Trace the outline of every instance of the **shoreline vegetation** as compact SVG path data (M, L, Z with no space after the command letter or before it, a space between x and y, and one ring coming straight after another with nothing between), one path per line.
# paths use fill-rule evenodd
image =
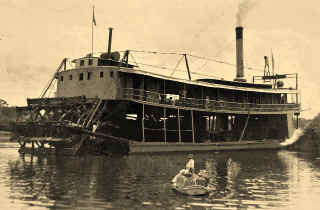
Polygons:
M0 107L0 123L3 124L7 123L14 122L16 118L16 107Z
M2 126L4 126L4 127L10 123L10 122L14 122L16 118L16 108L14 107L0 107L0 142L6 142L10 141L10 139L12 135L12 133L8 131L2 130L1 129Z
M320 113L318 113L318 115L311 120L302 120L300 126L303 130L303 134L299 137L299 139L295 145L294 144L293 149L300 151L316 152L320 152Z

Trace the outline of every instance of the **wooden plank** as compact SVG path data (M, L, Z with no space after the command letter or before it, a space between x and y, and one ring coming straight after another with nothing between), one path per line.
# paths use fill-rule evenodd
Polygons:
M187 56L188 55L184 54L185 61L188 74L188 77L190 81L191 79L191 75L188 62Z
M179 152L186 151L184 152L197 151L223 151L246 150L256 150L277 149L286 148L288 145L282 145L278 142L262 143L254 143L256 142L248 143L244 143L226 144L220 143L222 144L208 143L178 143L180 142L174 143L168 143L166 144L162 142L158 142L158 144L154 142L154 143L140 143L130 145L130 153L140 153L163 152Z
M90 126L91 122L93 119L95 115L103 100L101 99L100 98L93 112L92 114L91 112L91 115L86 125L86 129L87 128Z
M84 142L87 138L87 136L82 136L80 142L77 142L79 143L73 145L72 149L73 151L73 155L77 155L79 154Z
M192 128L192 142L195 143L195 134L194 125L194 121L193 110L191 110L191 114ZM210 121L210 118L209 119Z
M124 143L129 143L129 140L127 139L106 134L97 132L93 132L90 130L77 127L67 126L63 126L73 132L74 132L78 134L88 134L95 137L101 138L101 140L108 141Z
M164 141L167 142L167 135L166 131L167 133L166 126L166 109L164 106L163 110L164 108L164 117L163 115L164 119Z
M177 109L178 115L177 119L178 121L178 127L179 139L180 144L181 142L181 131L180 118L180 111L181 110Z
M162 75L156 73L145 71L139 69L135 69L133 72L132 69L121 68L116 71L125 72L129 74L135 74L139 75L150 76L152 77L180 83L185 83L187 84L207 87L218 88L236 90L248 91L252 92L271 93L296 93L297 91L298 90L290 89L269 89L253 88L241 87L226 85L219 84L215 84L204 82L193 80L188 80L184 79L174 78L168 76Z
M149 102L141 100L133 99L127 99L127 100L142 104L144 104L159 107L163 107L175 109L180 108L178 109L187 110L204 111L208 112L221 113L245 114L249 113L247 109L241 110L224 108L219 109L199 108L190 107L184 106L180 106L168 104L164 104ZM297 105L296 107L289 109L277 111L276 110L270 111L264 111L266 110L258 111L250 110L250 113L251 115L256 114L285 114L289 112L295 111L299 111L300 109L301 108Z
M142 121L142 141L145 142L145 130L144 128L145 124L144 126L145 112L145 106L146 105L142 104L143 105L142 110L143 114Z
M243 131L242 129L241 135L238 141L241 142L244 135L244 133L247 127L250 116L249 112L247 118L247 119L244 126Z
M166 123L166 107L163 107L163 109L164 113L163 111L164 117L163 115L164 119L164 141L167 142L167 133L166 128L167 130L166 126L167 128ZM165 82L163 83L164 87L163 92L164 96L164 100L166 100L165 96L166 92L166 85L165 81L167 80L162 80Z
M21 140L25 142L62 142L67 140L62 138L48 137L20 137L22 138Z

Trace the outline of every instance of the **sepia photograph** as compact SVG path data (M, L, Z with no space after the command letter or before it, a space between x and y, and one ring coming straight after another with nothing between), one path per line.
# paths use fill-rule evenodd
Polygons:
M316 63L320 44L320 2L313 0L306 1L284 0L117 0L0 0L0 209L12 210L90 209L203 210L286 210L319 210L320 179L320 77L319 68Z

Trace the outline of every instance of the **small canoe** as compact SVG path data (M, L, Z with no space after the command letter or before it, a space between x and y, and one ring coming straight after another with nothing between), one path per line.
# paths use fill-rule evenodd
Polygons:
M199 185L194 185L182 187L177 187L176 184L172 184L172 189L182 194L187 195L195 196L206 195L210 192L208 190L205 186Z

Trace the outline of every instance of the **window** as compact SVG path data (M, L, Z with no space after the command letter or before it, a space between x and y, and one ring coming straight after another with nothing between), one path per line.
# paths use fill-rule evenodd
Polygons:
M60 76L60 81L63 81L63 76Z
M88 61L88 65L92 65L93 63L93 59L89 59Z
M103 78L104 76L104 72L100 72L100 78Z
M84 66L84 60L80 60L80 66Z
M112 70L110 73L110 77L113 78L114 72Z
M80 73L79 76L79 80L83 80L83 73Z
M88 72L87 75L87 80L90 80L92 76L92 72Z
M69 75L69 80L72 80L72 75Z

